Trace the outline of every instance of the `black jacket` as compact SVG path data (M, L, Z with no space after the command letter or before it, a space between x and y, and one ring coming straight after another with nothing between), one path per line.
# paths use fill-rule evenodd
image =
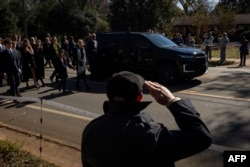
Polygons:
M69 78L68 77L67 67L72 68L73 68L71 64L69 63L69 59L67 58L65 58L62 60L58 57L55 58L56 65L58 76L58 78L63 79Z
M9 49L8 51L7 49L3 51L2 54L3 67L3 71L7 73L9 75L10 75L14 74L19 73L19 69L21 68L20 63L20 62L17 51L16 50L12 50L12 56L9 51Z
M175 167L174 162L195 154L204 150L210 146L212 142L211 136L206 126L200 118L198 114L189 100L181 100L170 105L169 109L173 115L180 129L173 131L169 130L162 124L154 122L150 116L144 112L141 112L150 102L134 103L122 103L104 102L104 108L105 114L94 120L88 124L83 132L82 139L82 162L84 167L165 167Z

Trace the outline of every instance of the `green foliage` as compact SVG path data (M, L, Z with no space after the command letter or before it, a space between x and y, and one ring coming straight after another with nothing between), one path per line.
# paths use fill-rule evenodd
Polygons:
M149 29L156 29L154 30L164 29L167 23L170 23L170 18L172 18L174 12L172 11L173 1L169 0L146 0L148 1L142 0L113 0L111 5L110 6L110 12L109 19L112 30L117 31L145 31Z
M172 23L175 17L186 15L192 16L196 14L198 19L201 11L208 14L211 10L209 4L206 0L124 0L114 0L110 3L112 1L102 0L49 0L0 0L0 35L5 36L18 33L25 37L36 36L43 38L47 32L55 36L64 34L82 37L90 32L101 31L144 31L151 29L155 31L171 33L173 30ZM233 21L227 18L233 18L231 14L228 12L224 15L220 15L220 32L227 31L233 27ZM237 5L242 6L236 9L238 10L250 11L250 1L243 0L239 0ZM194 30L193 34L202 33L208 29L203 26L201 30L198 25ZM177 1L183 6L183 10L177 6ZM235 8L230 8L230 10L234 12ZM220 13L219 7L216 13ZM224 3L228 1L220 1ZM225 16L229 16L225 19Z
M236 13L241 14L245 14L250 13L250 1L248 0L220 0L220 3L219 4L223 6L229 6L229 5L233 7L233 11Z
M8 6L4 7L6 8L1 8L0 11L0 24L1 22L0 29L1 35L7 37L7 36L11 36L17 32L19 31L17 25L17 21L18 21L16 16L11 12Z
M10 142L6 141L0 141L0 153L1 159L4 159L2 160L9 162L7 161L12 161L10 160L14 158L13 157L14 155L18 155L19 153L20 146L19 148L19 146L15 144L11 144Z
M21 35L25 35L26 37L33 36L37 36L42 39L48 31L51 35L65 34L72 35L81 37L85 36L89 32L94 32L97 30L109 30L109 27L106 20L105 21L105 16L98 14L97 9L103 12L109 7L104 5L106 1L102 0L96 1L95 6L91 5L92 1L82 0L64 0L60 1L50 0L14 0L8 1L0 0L0 11L1 9L0 17L0 29L2 34L19 33L18 29L15 29L17 25L21 30ZM7 12L11 12L16 19L10 18L11 15ZM2 6L7 6L8 5L12 8L6 8ZM10 11L5 11L8 9Z
M238 9L239 13L242 14L250 13L250 1L248 0L239 0Z
M240 35L242 36L246 36L247 39L250 40L250 31L245 31Z
M192 34L196 34L196 39L197 37L196 41L197 43L201 43L203 40L203 34L207 32L210 28L212 15L205 11L201 11L194 13L192 16L192 17L194 21L193 26L192 24L192 29L190 26L191 32Z
M217 8L218 12L219 25L219 29L220 33L226 32L230 32L231 30L235 28L235 20L234 16L235 14L232 9L232 6L230 5L227 6L221 5Z
M23 167L36 167L40 166L47 167L55 167L57 166L53 164L45 161L37 157L36 157L25 151L22 151L20 146L16 144L10 143L12 142L0 140L0 166L5 166L18 167L22 166Z

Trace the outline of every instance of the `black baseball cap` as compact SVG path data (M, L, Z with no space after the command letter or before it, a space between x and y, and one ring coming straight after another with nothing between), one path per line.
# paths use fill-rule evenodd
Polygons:
M113 101L114 99L114 97L121 97L125 100L123 101L134 101L137 97L143 90L143 86L145 81L143 77L137 74L127 71L121 71L121 72L113 74L111 78L108 80L107 87L107 95L109 99L109 100Z

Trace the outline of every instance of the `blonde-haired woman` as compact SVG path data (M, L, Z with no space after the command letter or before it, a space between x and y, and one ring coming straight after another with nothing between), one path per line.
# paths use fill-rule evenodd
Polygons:
M28 82L30 77L32 77L34 82L35 87L39 88L39 85L36 78L36 65L34 57L34 51L28 39L24 39L23 44L23 49L22 47L21 51L23 62L22 70L23 74L23 81L27 82L26 83L26 87L30 87L29 86Z
M84 43L82 39L79 39L77 45L76 49L75 50L73 55L73 59L72 64L74 68L73 69L77 71L77 79L76 83L75 88L79 90L80 89L80 85L79 84L81 78L84 82L86 87L87 92L88 91L90 90L90 86L88 84L86 80L86 72L85 74L87 67L88 69L88 64L86 52L84 47Z

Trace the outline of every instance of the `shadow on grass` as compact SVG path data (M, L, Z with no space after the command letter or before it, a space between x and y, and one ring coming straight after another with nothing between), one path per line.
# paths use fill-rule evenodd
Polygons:
M218 66L222 66L233 65L235 64L235 61L231 60L227 60L223 62L222 62L219 60L209 60L209 62L208 62L210 67Z

